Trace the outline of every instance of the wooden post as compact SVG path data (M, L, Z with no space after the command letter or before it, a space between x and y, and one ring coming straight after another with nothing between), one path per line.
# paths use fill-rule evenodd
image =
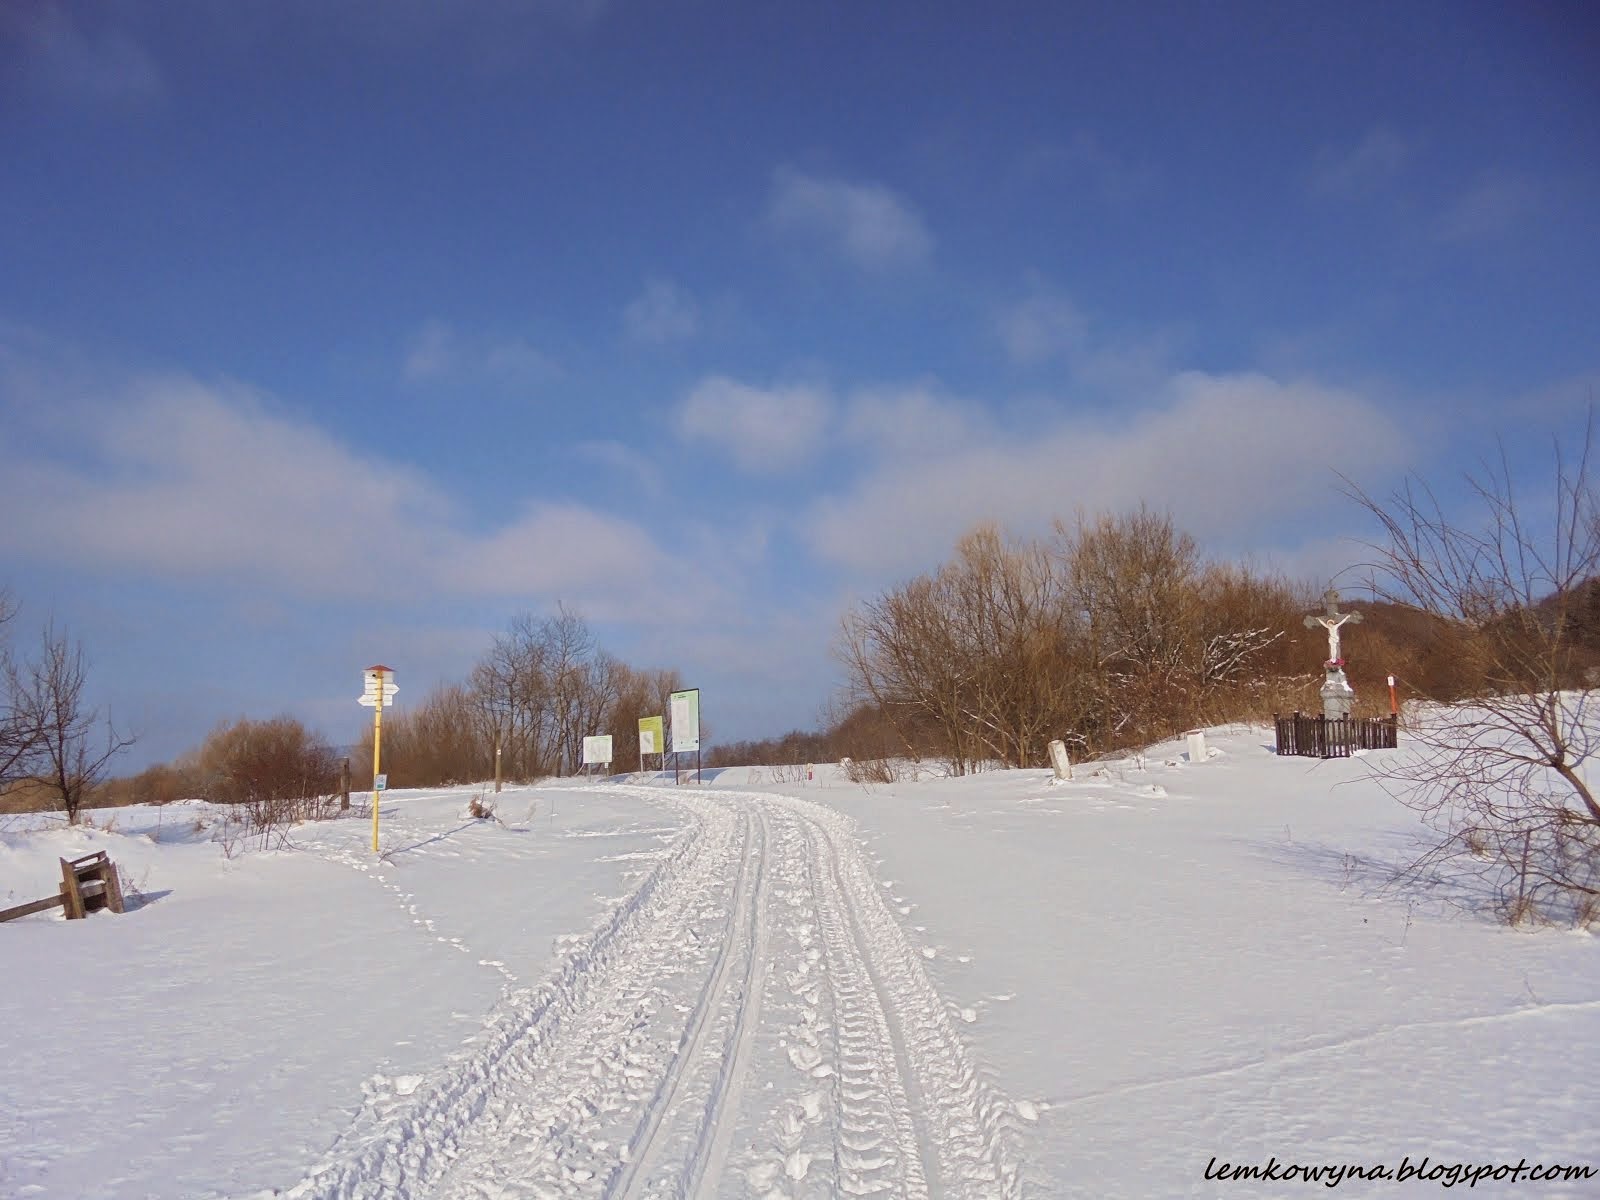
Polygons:
M502 789L502 736L500 731L497 727L495 734L494 757L494 793L499 794Z
M347 756L342 762L340 776L341 812L349 811L350 806L350 783L351 773L350 762Z
M85 915L83 898L80 891L76 872L72 864L64 859L60 859L62 874L61 894L66 912L66 919L83 919Z
M104 865L104 874L106 906L110 912L120 914L125 911L124 902L119 875L114 863L108 857Z
M64 905L65 899L64 894L58 894L51 897L0 911L0 922L8 921Z

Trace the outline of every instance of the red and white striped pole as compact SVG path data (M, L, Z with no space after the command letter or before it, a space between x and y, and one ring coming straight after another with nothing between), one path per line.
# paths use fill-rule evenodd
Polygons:
M1387 676L1387 680L1390 692L1391 704L1391 714L1397 716L1398 714L1398 706L1396 692L1396 680L1393 674Z

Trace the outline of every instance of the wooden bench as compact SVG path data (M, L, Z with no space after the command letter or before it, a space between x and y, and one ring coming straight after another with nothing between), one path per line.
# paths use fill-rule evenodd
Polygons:
M119 914L124 912L124 903L117 869L104 850L72 860L61 859L62 881L58 895L0 911L0 923L57 907L63 907L67 919L81 919L91 912L105 910Z

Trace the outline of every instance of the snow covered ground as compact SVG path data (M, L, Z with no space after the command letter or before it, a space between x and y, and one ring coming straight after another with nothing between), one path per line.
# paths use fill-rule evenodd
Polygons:
M61 857L107 848L138 891L127 914L70 923L47 913L0 926L0 1197L165 1197L924 1196L928 1197L1286 1195L1329 1184L1216 1178L1222 1165L1382 1165L1600 1165L1592 1123L1600 1098L1600 943L1572 930L1511 931L1425 895L1379 888L1414 851L1416 822L1369 778L1383 753L1346 761L1276 759L1269 730L1211 730L1212 756L1193 764L1176 743L1052 786L1046 771L1014 771L861 788L827 767L805 784L757 770L725 770L700 788L626 779L506 791L497 824L464 815L476 788L386 794L381 858L360 818L299 828L285 850L223 852L209 805L116 811L112 832L0 817L0 907L51 893ZM1479 1181L1474 1194L1600 1196L1600 1174L1584 1182ZM1345 1177L1336 1194L1386 1196L1440 1187Z

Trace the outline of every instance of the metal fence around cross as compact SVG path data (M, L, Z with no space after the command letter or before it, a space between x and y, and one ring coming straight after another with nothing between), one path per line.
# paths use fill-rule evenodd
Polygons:
M1276 754L1323 758L1349 757L1356 750L1396 748L1398 743L1397 717L1330 717L1305 714L1298 711L1289 716L1275 715Z

